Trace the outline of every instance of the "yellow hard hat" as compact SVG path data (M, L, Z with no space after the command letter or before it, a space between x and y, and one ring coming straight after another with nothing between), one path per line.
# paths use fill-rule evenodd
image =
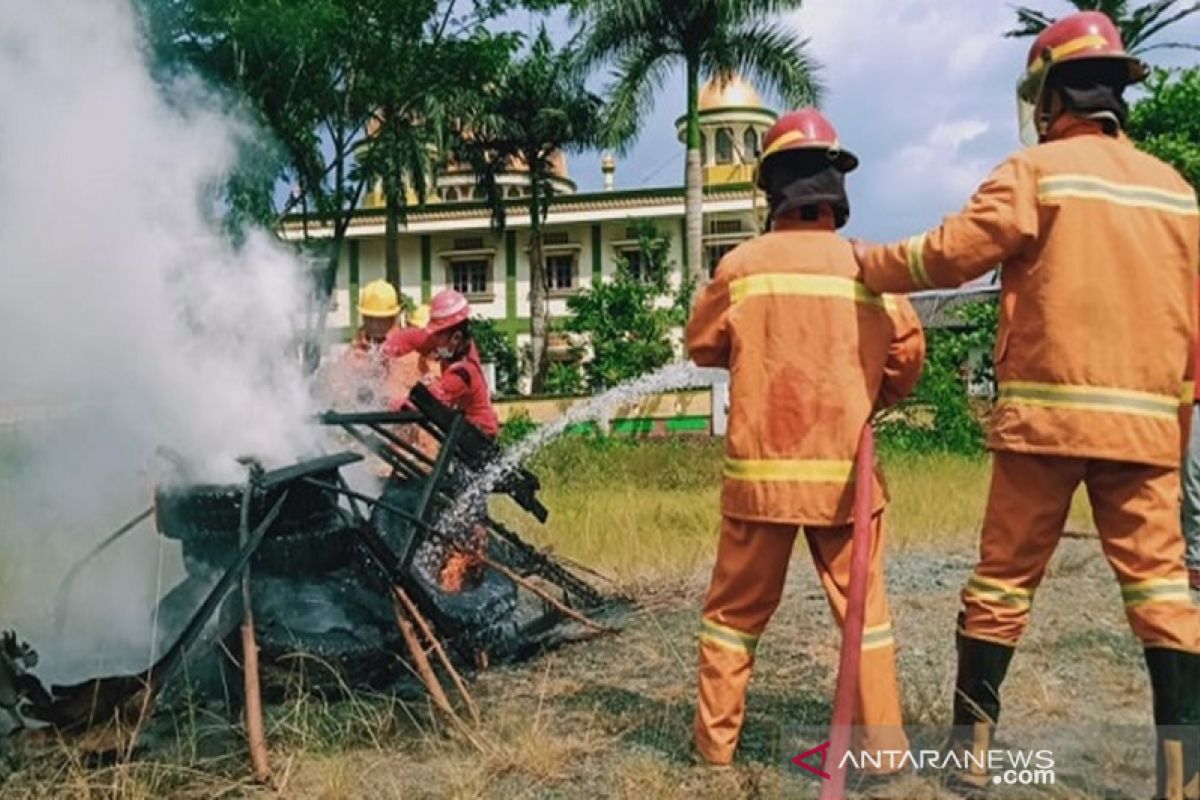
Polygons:
M361 315L368 317L393 317L398 315L401 309L396 289L385 280L379 279L369 283L360 291L360 302L358 308Z
M426 304L422 304L413 310L408 316L408 325L415 327L425 327L428 323L430 316L430 307Z

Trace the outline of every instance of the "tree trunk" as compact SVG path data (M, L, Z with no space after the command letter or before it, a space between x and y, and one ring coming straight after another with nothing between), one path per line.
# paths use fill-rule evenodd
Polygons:
M391 181L384 181L384 191L386 211L385 220L385 276L387 281L400 292L399 218L399 203L396 190Z
M547 332L549 318L547 299L547 289L544 259L540 205L538 197L538 188L533 189L530 205L531 218L530 237L530 316L532 379L532 392L537 395L544 391L548 373Z
M388 148L387 152L388 158L382 185L385 203L385 279L400 292L399 224L400 206L399 156L395 126L399 124L395 109L388 106L384 112L384 123L387 127L385 134L380 137L380 144Z
M700 150L700 136L698 98L699 90L699 74L698 65L688 64L687 71L688 112L687 117L687 153L685 179L686 250L688 270L698 285L709 280L704 264L702 238L703 230L703 185L702 158Z
M341 249L363 189L364 181L359 179L347 205L335 219L334 232L329 242L328 256L320 285L316 287L314 317L310 320L302 351L303 366L306 374L311 374L319 368L332 295L336 288ZM351 302L356 302L357 298L351 298Z

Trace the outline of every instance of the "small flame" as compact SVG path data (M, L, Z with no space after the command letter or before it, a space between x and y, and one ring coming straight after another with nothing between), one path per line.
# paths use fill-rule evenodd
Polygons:
M451 549L445 560L439 573L439 584L444 591L452 594L460 592L470 583L474 584L478 579L482 571L483 562L482 558L488 532L482 526L474 526L472 533L467 541Z

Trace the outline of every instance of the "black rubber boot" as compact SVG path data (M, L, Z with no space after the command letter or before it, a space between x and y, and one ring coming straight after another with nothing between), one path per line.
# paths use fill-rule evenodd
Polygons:
M1145 655L1152 688L1156 737L1157 786L1155 797L1164 800L1200 800L1200 655L1163 648L1146 648Z
M958 668L953 706L953 729L947 749L958 754L963 763L963 769L954 773L949 781L956 790L969 796L980 794L991 784L986 766L987 752L991 746L994 729L1000 714L1000 687L1006 675L1015 647L970 638L961 633L961 614L957 634Z

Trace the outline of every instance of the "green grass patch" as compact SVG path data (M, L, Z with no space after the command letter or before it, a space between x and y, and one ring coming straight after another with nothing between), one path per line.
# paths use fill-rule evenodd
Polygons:
M705 438L641 440L618 437L566 437L548 445L529 464L543 482L542 498L552 514L546 526L538 526L503 502L494 510L533 539L559 553L593 567L634 588L655 582L688 580L707 567L713 556L720 526L719 499L724 441ZM891 500L888 513L889 538L893 549L968 545L978 534L986 505L991 460L985 455L922 454L886 449L881 454ZM1091 529L1086 499L1079 493L1068 526L1074 530Z

